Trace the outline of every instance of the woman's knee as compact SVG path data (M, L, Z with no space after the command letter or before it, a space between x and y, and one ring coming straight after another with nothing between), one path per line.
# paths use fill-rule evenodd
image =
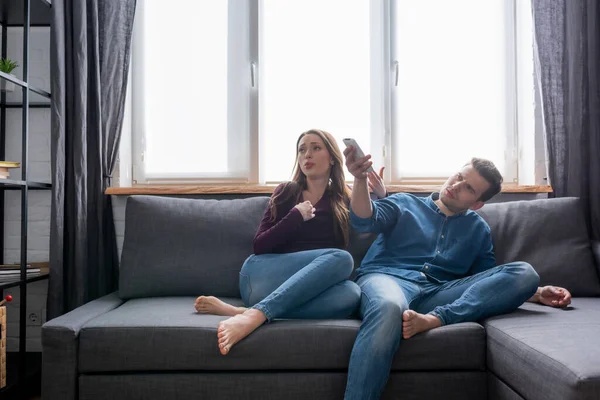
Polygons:
M253 269L253 267L260 256L252 255L251 254L244 262L241 268L240 273L249 276Z
M336 302L339 306L339 310L340 314L349 317L354 315L358 315L358 311L360 306L361 300L361 291L359 286L355 283L351 281L347 280L337 285L339 292L337 296L340 301Z
M332 257L332 261L327 263L327 268L335 269L343 279L347 279L351 275L354 268L354 261L351 254L345 250L335 249L331 249L331 251L327 253Z

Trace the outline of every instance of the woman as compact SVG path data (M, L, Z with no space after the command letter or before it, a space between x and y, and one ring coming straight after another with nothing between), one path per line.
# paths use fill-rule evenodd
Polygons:
M235 307L212 297L200 296L196 301L195 307L197 312L231 316L218 325L218 340L220 352L225 356L234 344L248 335L265 322L277 318L305 318L309 319L346 318L353 314L360 302L361 291L357 285L348 279L353 269L353 259L347 251L342 250L349 244L349 191L344 179L343 157L332 135L322 130L310 130L301 134L297 142L297 157L292 181L278 186L272 196L254 240L254 253L245 262L240 273L240 292L245 305L251 308ZM378 196L385 197L385 189L382 179L373 172L370 179L373 190Z

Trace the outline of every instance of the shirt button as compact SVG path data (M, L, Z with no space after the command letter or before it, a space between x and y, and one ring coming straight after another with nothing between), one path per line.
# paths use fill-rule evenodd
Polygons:
M444 235L441 235L442 240L444 237Z
M428 269L430 267L426 266L425 265L425 269Z
M440 251L438 249L437 253L440 254Z

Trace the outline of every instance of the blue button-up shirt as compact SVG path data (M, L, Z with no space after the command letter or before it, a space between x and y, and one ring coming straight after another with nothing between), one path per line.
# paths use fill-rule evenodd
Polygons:
M366 254L358 271L359 275L375 272L384 273L411 280L424 273L431 281L446 282L484 271L495 266L495 260L490 228L478 214L470 210L451 216L446 216L434 202L440 195L435 193L428 197L422 198L402 193L372 202L373 214L370 218L360 218L351 211L350 218L352 227L358 231L380 233Z

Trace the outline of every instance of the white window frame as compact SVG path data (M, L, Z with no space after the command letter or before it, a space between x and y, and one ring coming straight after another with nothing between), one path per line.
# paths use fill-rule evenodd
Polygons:
M370 101L371 107L370 130L370 149L374 166L385 166L389 170L386 163L385 150L385 138L389 133L389 127L386 119L388 114L389 101L386 88L389 87L389 75L386 70L389 45L389 23L385 23L388 0L370 0L369 3L371 61L370 59L371 70L370 78L371 86ZM266 184L277 184L282 182L267 180L265 176L266 166L265 157L260 157L264 152L266 148L264 135L260 135L260 127L264 118L264 108L259 107L259 122L256 128L256 134L252 136L258 139L258 150L252 153L257 157L255 167L252 171L256 178L255 183ZM256 0L258 4L257 13L257 29L263 25L262 17L264 0ZM258 92L255 92L257 105L260 105L259 95L261 90L260 82L264 82L263 70L259 69L258 76L259 81ZM259 62L263 58L258 39L251 45L256 46ZM351 182L354 178L347 173L346 181ZM352 60L340 60L348 63Z
M530 83L533 92L533 80L522 70L516 67L520 63L518 50L522 47L519 42L517 18L525 17L517 14L525 12L524 7L517 8L516 0L506 0L504 4L506 12L507 39L506 57L507 63L507 92L512 94L507 97L507 118L510 129L506 131L505 168L503 175L505 185L517 185L519 181L519 127L523 125L524 115L519 114L520 101L525 100L518 83ZM392 111L397 100L398 91L395 86L396 63L402 58L396 53L395 38L395 28L392 15L395 15L395 8L396 2L392 0L386 0L389 8L388 17L385 22L390 25L390 57L389 61L390 69L390 94L389 123L391 127L391 133L386 143L386 149L393 149L396 141L403 133L398 131L398 124ZM448 177L402 177L393 160L393 152L389 151L390 156L386 161L386 167L391 173L390 183L413 185L436 185L445 182Z
M244 83L244 89L236 93L230 89L228 104L229 127L229 143L243 143L249 152L246 170L234 176L221 176L206 174L199 176L165 176L158 179L146 177L144 170L143 157L144 152L143 107L135 107L143 98L142 75L143 69L135 63L143 48L143 19L137 20L133 36L131 66L132 72L132 149L133 185L156 184L264 184L264 140L259 133L260 121L265 111L259 107L260 84L263 80L260 59L259 39L261 32L261 5L263 0L230 1L230 58L237 68L230 68L229 78ZM392 150L395 141L403 133L398 131L392 110L397 96L394 83L395 73L395 60L400 59L394 52L394 0L374 0L370 2L371 36L371 147L374 164L386 166L385 184L434 185L443 183L448 177L402 178L394 166ZM523 156L522 144L527 142L526 151L531 152L531 140L526 141L518 134L525 117L518 111L530 98L524 94L523 84L530 84L530 73L522 69L523 63L518 56L521 46L518 35L523 28L521 20L528 8L518 5L516 0L506 0L507 14L507 57L508 91L514 95L507 97L508 105L507 117L512 128L507 132L506 141L504 181L506 185L517 185L525 180L523 172L519 170L519 163L529 159ZM245 48L235 47L234 43L243 43ZM144 1L140 1L137 8L143 7Z
M240 184L256 182L256 150L256 112L257 107L256 62L256 45L258 37L255 20L257 0L250 1L230 1L228 7L228 95L227 99L228 131L228 169L229 173L175 174L165 173L151 176L145 171L144 162L145 144L143 65L135 60L143 60L145 19L136 17L132 43L131 69L133 73L132 80L132 100L134 105L132 109L132 140L133 184L183 184L206 183L235 183ZM153 0L138 1L136 13L142 16L144 9L144 2ZM178 77L165 77L164 83L177 82ZM186 81L184 76L179 81ZM243 153L239 149L246 149Z

